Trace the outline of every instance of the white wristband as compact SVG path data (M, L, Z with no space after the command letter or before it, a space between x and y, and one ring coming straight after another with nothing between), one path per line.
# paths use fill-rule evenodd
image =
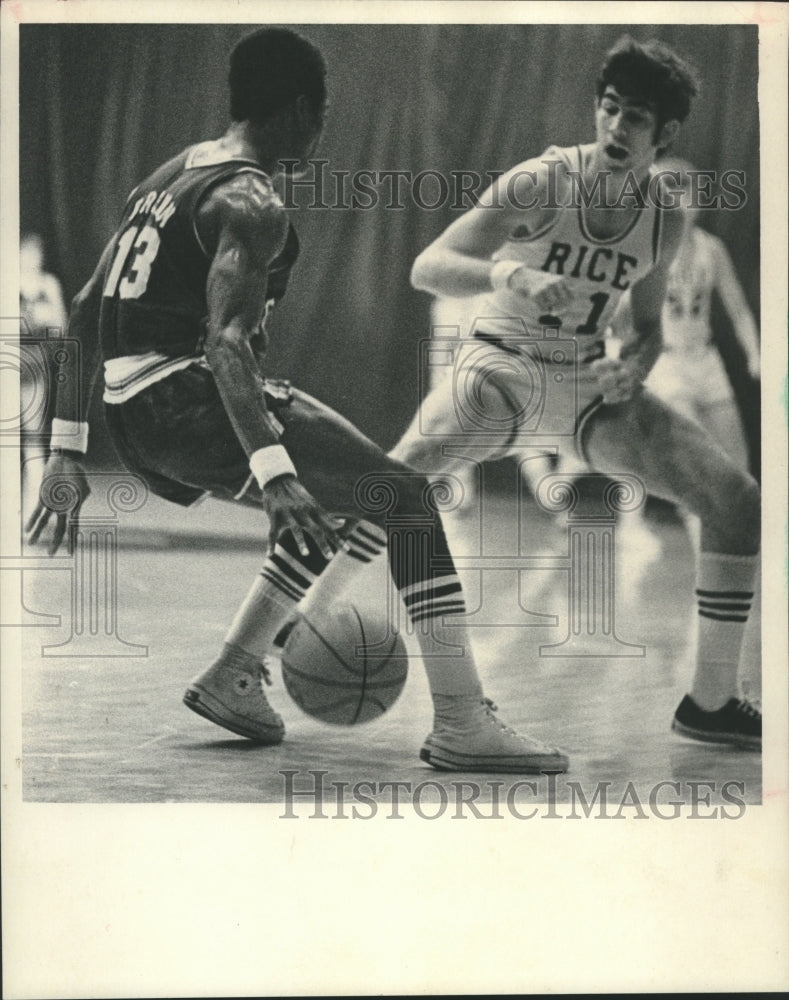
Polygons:
M490 274L491 285L495 291L504 291L509 290L510 286L509 282L511 277L514 272L524 266L523 261L505 260L500 260L493 264Z
M281 445L272 445L256 450L249 459L249 467L262 490L268 482L277 477L286 474L296 475L296 470L285 448Z
M76 422L54 418L52 422L50 445L51 449L60 449L71 450L86 453L88 440L88 422Z

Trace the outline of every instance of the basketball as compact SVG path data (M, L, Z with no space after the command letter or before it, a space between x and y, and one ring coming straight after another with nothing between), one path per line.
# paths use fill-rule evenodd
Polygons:
M281 655L283 679L288 693L304 712L321 721L335 725L348 726L369 722L386 712L399 697L407 678L408 658L404 643L398 634L389 633L384 619L362 612L352 603L336 606L317 623L303 616L299 617L288 637Z

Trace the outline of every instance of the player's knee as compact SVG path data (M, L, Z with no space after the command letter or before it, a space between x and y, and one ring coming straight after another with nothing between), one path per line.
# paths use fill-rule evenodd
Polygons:
M759 547L761 522L761 498L760 489L755 479L748 474L739 471L732 474L722 486L720 495L723 514L721 527L725 530L727 547L733 551L755 553Z
M737 500L738 515L749 538L753 543L754 548L758 548L761 526L761 494L759 486L755 479L750 474L743 474L740 479Z
M389 457L398 463L408 468L427 474L433 471L438 462L435 453L435 449L432 442L416 435L406 435L389 453Z
M429 479L423 474L415 471L400 463L392 461L387 469L364 476L356 485L356 503L364 519L383 526L389 518L401 515L423 515L429 511Z

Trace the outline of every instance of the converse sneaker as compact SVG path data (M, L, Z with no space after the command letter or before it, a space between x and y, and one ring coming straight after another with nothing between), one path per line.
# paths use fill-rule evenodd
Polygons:
M497 708L489 698L480 699L476 696L467 697L435 696L436 715L433 732L428 735L420 752L420 759L440 770L480 772L540 773L545 770L566 772L569 765L568 758L564 753L533 738L519 733L502 723L495 715Z
M713 711L706 711L700 708L690 695L686 695L676 710L672 723L672 729L679 734L698 740L722 744L727 744L748 749L760 750L762 743L762 714L758 707L746 698L732 698L720 709Z
M229 654L226 648L219 659L194 679L186 690L183 701L188 708L214 723L242 736L260 743L274 745L282 742L285 730L281 717L270 706L263 690L263 683L271 684L270 672L266 665L238 649Z

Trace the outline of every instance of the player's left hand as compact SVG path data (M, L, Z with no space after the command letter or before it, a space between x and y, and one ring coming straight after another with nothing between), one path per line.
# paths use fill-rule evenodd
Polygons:
M642 383L640 375L628 362L617 358L608 358L604 357L593 361L589 366L596 378L598 388L603 396L603 402L611 405L627 401L640 390Z
M760 356L757 354L748 358L747 365L748 375L754 380L758 381L761 377L761 369Z
M47 461L39 493L39 502L25 525L29 544L35 544L46 526L52 514L56 515L55 529L48 550L50 556L55 555L66 536L69 555L73 554L73 541L81 507L90 493L90 486L82 463L70 455L54 451Z

